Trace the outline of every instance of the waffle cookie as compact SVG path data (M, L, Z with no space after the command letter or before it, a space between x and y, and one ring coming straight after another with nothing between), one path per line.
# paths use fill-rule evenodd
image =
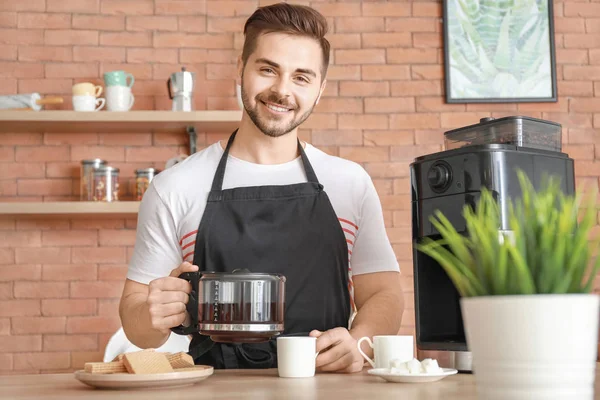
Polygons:
M192 357L188 354L184 352L181 352L169 355L168 354L167 358L169 362L173 369L178 369L185 368L194 367L194 362Z
M126 353L123 358L123 363L129 373L136 374L152 374L173 372L173 369L165 353L150 351L138 351L140 352Z
M127 353L122 353L118 355L111 361L122 361L124 356ZM148 349L139 350L141 351L152 352L156 350L153 348L146 348ZM171 354L169 353L165 353L166 355Z
M85 363L84 368L85 372L96 374L102 374L123 373L127 373L127 370L123 362L119 361L110 362L106 363L102 362L91 362Z

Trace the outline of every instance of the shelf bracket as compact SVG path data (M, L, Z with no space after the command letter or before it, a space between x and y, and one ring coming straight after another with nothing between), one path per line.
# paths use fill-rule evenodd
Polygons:
M194 126L187 126L186 130L189 136L189 140L190 156L194 154L196 152L197 148L197 134L196 130Z

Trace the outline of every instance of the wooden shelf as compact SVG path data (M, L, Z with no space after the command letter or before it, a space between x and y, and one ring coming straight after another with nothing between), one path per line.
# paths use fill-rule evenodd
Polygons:
M136 201L102 202L65 201L63 202L12 202L0 203L0 218L21 217L65 217L69 218L76 217L87 217L91 218L99 216L104 217L130 217L134 216L138 213L140 202Z
M97 112L53 111L21 111L1 110L0 115L0 133L58 132L63 133L101 133L110 132L117 133L165 131L177 131L185 132L187 127L194 126L197 132L231 132L237 128L242 115L242 111L204 111L184 112L162 111ZM126 201L110 203L98 202L20 202L16 202L0 203L0 218L25 217L64 217L68 218L81 217L131 217L137 214L140 202Z
M241 111L201 111L185 112L163 111L144 111L110 112L106 111L92 112L58 111L19 111L1 110L0 115L0 133L45 132L75 132L79 133L90 132L117 132L121 133L132 132L142 132L184 130L189 126L194 126L198 132L231 132L237 128L242 115Z

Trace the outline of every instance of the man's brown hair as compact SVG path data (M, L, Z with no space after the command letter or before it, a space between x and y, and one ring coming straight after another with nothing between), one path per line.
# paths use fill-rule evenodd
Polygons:
M272 5L258 8L248 19L244 27L245 40L242 53L242 60L245 65L250 55L256 47L256 42L259 36L263 34L276 32L309 37L317 41L320 45L322 50L323 64L321 72L323 80L326 74L329 62L330 46L328 40L324 37L328 29L327 21L322 14L310 7L298 5L293 5L285 3L279 3Z

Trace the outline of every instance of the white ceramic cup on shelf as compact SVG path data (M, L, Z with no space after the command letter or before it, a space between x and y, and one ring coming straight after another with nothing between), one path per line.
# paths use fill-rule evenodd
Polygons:
M414 355L413 344L413 336L389 335L384 335L380 336L374 336L373 341L368 337L363 337L357 341L358 350L365 359L374 368L390 368L390 361L397 359L402 360L399 362L405 362L413 359ZM361 349L361 345L365 340L374 351L374 360L368 357Z
M104 107L105 103L105 98L97 98L91 95L76 95L72 97L72 102L74 111L85 111L89 112L98 111Z
M278 373L280 377L287 378L299 378L312 377L315 375L316 359L317 354L316 350L316 338L305 336L292 336L288 337L281 337L277 338Z
M129 111L132 107L135 100L130 87L124 86L108 86L105 93L106 99L106 106L108 111Z

